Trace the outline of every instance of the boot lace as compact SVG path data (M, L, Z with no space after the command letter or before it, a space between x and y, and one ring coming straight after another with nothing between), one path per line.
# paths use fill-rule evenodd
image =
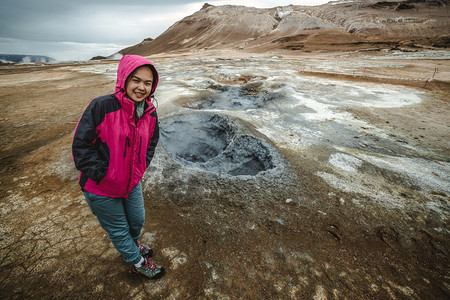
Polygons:
M146 262L144 266L144 268L148 269L153 271L158 269L158 266L156 265L152 262L148 260L146 260Z
M136 244L138 247L140 251L142 251L146 249L146 247L136 242Z

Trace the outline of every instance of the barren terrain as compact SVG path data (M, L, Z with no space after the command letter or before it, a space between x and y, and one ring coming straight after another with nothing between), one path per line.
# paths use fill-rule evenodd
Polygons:
M447 299L450 295L449 267L450 123L449 115L450 67L447 52L405 53L387 52L383 55L369 55L363 52L306 53L290 57L288 52L258 55L224 51L179 55L149 56L161 73L161 81L156 96L163 135L154 159L143 180L147 220L142 239L154 248L153 260L166 268L167 274L159 280L149 280L134 274L113 247L85 202L77 182L77 173L71 159L71 139L76 122L91 98L113 92L117 60L68 65L21 65L0 67L0 132L2 148L0 152L0 299L311 299Z

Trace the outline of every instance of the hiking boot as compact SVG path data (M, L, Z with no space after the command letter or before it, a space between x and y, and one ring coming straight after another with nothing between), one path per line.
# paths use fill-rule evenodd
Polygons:
M159 278L164 275L164 268L155 264L149 260L145 256L144 258L144 262L141 267L139 267L133 266L132 270L134 273L143 275L152 279L156 279Z
M138 246L141 256L146 256L151 257L153 253L153 251L149 246L144 244L139 244L137 241L136 244Z

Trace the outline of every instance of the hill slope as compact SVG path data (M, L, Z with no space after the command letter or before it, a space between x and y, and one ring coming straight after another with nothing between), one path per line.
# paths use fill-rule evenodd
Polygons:
M265 9L229 5L221 6L204 5L202 9L176 23L155 39L121 50L121 54L131 54L148 55L167 52L208 49L236 49L254 52L263 52L277 50L302 50L306 51L323 50L335 50L395 48L402 47L409 48L450 47L450 26L448 20L448 0L409 0L404 1L348 1L332 2L319 6L288 6Z

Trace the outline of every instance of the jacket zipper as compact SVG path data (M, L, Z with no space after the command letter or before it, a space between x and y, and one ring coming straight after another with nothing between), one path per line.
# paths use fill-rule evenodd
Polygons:
M136 141L136 137L138 132L137 128L137 124L134 132L133 141L131 144L132 146L129 165L130 165L128 182L127 187L127 191L126 189L127 195L128 195L131 183L134 166L134 155L133 155L135 147Z
M129 178L127 186L127 194L129 193L129 189L131 184L133 169L134 169L133 162L133 155L130 155L130 163ZM136 141L136 138L138 134L138 123L139 119L135 121L135 129L133 139L133 143L131 143L133 146L131 154L132 153L133 154ZM140 154L141 147L142 141L142 137L140 137L139 153L138 158L139 156L139 163L141 163ZM150 113L154 110L152 109L150 109L145 111L144 110L143 116L142 114L141 119L146 113ZM130 146L130 141L128 137L127 136L128 146Z

